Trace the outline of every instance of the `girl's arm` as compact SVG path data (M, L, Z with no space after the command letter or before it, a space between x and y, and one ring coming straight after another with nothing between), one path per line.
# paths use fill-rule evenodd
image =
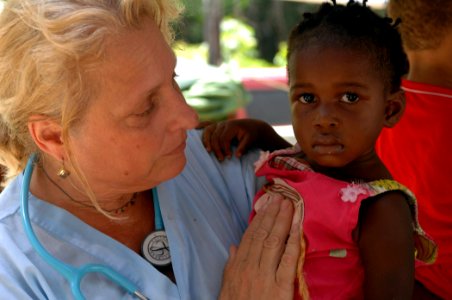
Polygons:
M364 299L411 299L414 285L414 234L410 209L404 195L400 192L388 192L363 202L360 212L359 222L358 243L365 271Z
M208 152L213 152L221 162L226 157L231 157L232 153L231 147L233 143L237 143L236 156L239 157L245 153L249 148L258 148L270 151L291 147L293 145L277 134L271 125L263 121L255 119L235 119L216 123L212 122L205 123L200 126L204 128L202 140Z

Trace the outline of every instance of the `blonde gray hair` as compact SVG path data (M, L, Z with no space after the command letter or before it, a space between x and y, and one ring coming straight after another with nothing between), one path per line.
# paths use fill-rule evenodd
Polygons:
M6 177L10 178L18 174L25 166L28 156L38 150L28 131L29 116L38 115L55 120L61 123L63 130L62 138L65 145L70 145L68 138L68 130L80 120L88 103L96 93L96 86L89 77L91 71L101 62L104 55L105 40L119 31L139 27L145 19L150 17L154 20L169 43L174 39L171 24L178 16L182 8L178 0L8 0L0 16L0 163L6 167L7 172Z

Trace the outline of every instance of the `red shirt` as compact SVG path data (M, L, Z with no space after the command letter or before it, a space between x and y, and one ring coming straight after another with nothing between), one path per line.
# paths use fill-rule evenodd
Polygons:
M416 267L416 278L432 292L445 299L452 299L452 90L420 83L404 80L402 86L406 95L406 110L399 123L393 128L384 129L377 143L377 151L395 179L405 185L416 195L418 202L420 224L438 245L438 254L437 261L432 265L421 265Z

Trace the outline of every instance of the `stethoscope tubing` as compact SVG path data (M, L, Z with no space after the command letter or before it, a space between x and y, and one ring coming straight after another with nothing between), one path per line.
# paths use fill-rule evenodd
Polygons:
M101 273L115 283L123 288L131 294L142 300L148 299L138 291L137 286L120 274L106 266L98 264L87 264L79 268L76 268L59 260L50 254L39 241L32 227L30 220L28 205L30 184L36 158L36 153L33 153L28 160L24 173L21 194L21 216L26 234L32 246L41 257L46 262L62 275L70 283L72 294L76 300L85 300L80 287L82 278L90 273Z

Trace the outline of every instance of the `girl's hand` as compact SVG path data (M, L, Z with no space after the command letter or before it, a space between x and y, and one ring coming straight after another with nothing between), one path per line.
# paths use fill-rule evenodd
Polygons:
M257 213L244 235L238 248L231 247L230 256L225 268L222 287L219 299L223 300L230 299L238 300L269 299L294 299L294 283L296 276L297 263L300 253L300 242L299 223L293 225L291 230L291 225L294 209L292 203L287 200L276 199L263 210Z
M202 124L201 127L204 127L202 141L208 152L214 152L217 159L221 161L232 156L231 143L237 142L236 156L240 158L248 149L255 147L265 150L275 150L292 146L275 132L271 125L259 120L251 119L236 119L215 123L211 122Z

